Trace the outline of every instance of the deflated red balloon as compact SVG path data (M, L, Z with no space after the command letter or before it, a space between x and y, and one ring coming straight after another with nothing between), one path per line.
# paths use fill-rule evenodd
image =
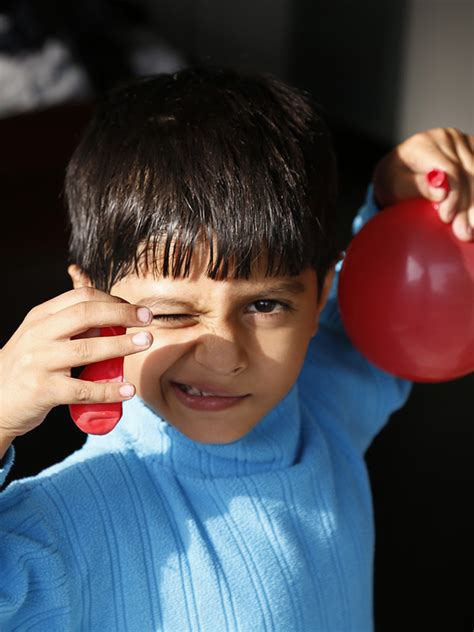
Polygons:
M87 433L100 435L108 433L116 426L122 415L122 402L114 403L82 404L73 404L69 406L70 413L73 420L80 429ZM86 366L80 375L79 379L97 382L123 382L123 373L124 357L119 357L102 361ZM123 327L107 327L100 330L101 336L123 335L127 330Z
M474 371L474 243L461 241L455 237L450 224L446 224L439 218L436 205L424 199L412 199L382 210L362 228L349 245L340 276L338 294L341 316L347 332L353 343L372 363L396 376L419 382L438 382L454 379Z

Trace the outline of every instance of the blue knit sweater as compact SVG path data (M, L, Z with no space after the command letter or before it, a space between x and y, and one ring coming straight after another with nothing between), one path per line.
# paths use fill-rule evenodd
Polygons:
M335 284L318 333L310 345L302 373L290 393L243 438L231 444L209 445L192 441L162 419L137 397L124 404L123 419L109 436L89 436L85 445L64 461L33 477L13 482L0 494L0 631L95 632L231 632L368 632L373 628L372 601L374 534L369 480L363 458L364 451L393 411L405 404L411 385L373 367L352 347L343 330L337 308ZM355 231L377 210L369 199L353 223ZM0 484L11 466L14 452L12 447L6 455Z

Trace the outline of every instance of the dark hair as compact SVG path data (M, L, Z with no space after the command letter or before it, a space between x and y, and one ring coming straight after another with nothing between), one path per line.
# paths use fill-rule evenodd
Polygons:
M96 287L108 292L113 284L131 272L140 273L143 265L163 276L188 276L194 247L206 239L211 249L207 275L213 279L250 278L254 261L265 261L267 276L297 275L310 266L317 271L319 290L338 253L336 241L336 164L329 132L308 95L270 76L243 74L231 69L197 67L145 78L115 89L103 98L68 166L65 189L70 219L70 261L79 265Z

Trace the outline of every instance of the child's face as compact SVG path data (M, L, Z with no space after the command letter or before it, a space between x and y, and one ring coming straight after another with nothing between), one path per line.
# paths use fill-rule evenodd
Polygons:
M249 280L215 281L204 275L205 267L195 257L190 277L185 279L155 278L150 274L143 276L128 275L112 287L111 294L121 297L132 303L147 305L156 317L148 328L155 340L149 350L125 357L125 377L135 385L140 397L186 436L201 443L226 443L238 440L252 429L289 391L296 380L302 366L310 339L317 331L320 313L326 301L333 274L329 273L321 301L317 302L316 272L309 269L296 277L267 277L257 274ZM179 384L217 395L212 397L184 393Z

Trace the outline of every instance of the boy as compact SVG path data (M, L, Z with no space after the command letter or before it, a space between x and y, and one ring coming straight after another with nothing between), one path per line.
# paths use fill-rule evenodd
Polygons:
M329 136L312 103L296 90L271 78L243 76L229 70L191 69L147 79L112 92L99 109L68 167L66 190L71 223L70 273L75 289L34 308L1 352L2 390L0 441L5 475L14 459L10 441L39 425L53 405L124 401L124 417L107 436L89 436L84 448L35 477L13 482L0 496L2 543L0 630L36 630L295 631L366 631L372 628L372 563L374 539L369 484L362 453L393 411L405 403L411 385L371 366L351 345L343 331L337 309L335 275L338 250L334 237L335 167ZM433 130L407 140L377 166L374 179L375 195L383 203L418 194L433 195L424 185L423 174L435 166L448 172L453 193L440 204L440 215L462 239L471 239L468 228L474 224L469 199L472 139L455 130ZM125 384L93 384L71 377L71 367L125 355ZM125 336L98 338L96 328L117 325L129 328ZM371 191L357 226L377 212Z

